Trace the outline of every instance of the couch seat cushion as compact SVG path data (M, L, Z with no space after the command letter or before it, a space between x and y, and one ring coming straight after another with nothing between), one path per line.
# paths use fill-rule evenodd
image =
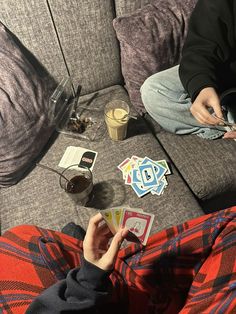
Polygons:
M34 168L29 175L16 185L9 188L0 190L0 195L2 226L3 231L14 225L25 223L34 224L44 227L58 230L69 221L73 221L86 228L89 219L97 210L126 204L132 207L140 207L147 211L156 214L152 232L174 225L203 214L202 210L172 164L173 174L168 177L169 184L162 196L147 195L139 199L129 185L124 185L122 174L117 167L125 158L134 155L142 157L147 156L155 160L162 159L168 159L161 147L150 132L142 117L137 120L130 120L128 130L127 139L120 142L113 142L106 133L99 141L86 141L68 137L62 134L55 139L55 141L40 162L61 171L58 166L59 162L68 146L79 146L99 152L93 169L94 183L94 198L89 207L76 207L69 197L60 188L57 175L38 167ZM121 86L114 86L101 91L91 104L103 108L104 104L113 99L122 99L128 101L128 95ZM91 99L91 94L81 98L81 103Z
M225 208L234 205L236 202L236 160L235 156L236 148L236 142L232 140L216 139L218 140L208 140L202 139L195 135L178 136L159 129L156 135L166 151L190 188L200 202L206 212L210 212L214 210Z

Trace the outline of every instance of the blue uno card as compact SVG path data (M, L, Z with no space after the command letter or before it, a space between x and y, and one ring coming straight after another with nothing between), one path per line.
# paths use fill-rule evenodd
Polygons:
M131 185L131 186L139 198L140 197L141 197L148 193L149 193L152 188L153 187L147 188L145 188L141 182L137 183L134 183L134 181Z
M152 164L141 164L138 168L140 172L141 178L142 183L144 187L152 187L158 184L157 177L156 178L156 173Z
M139 169L134 168L132 172L132 182L130 183L141 183L141 178Z
M167 169L161 165L154 161L148 157L145 157L143 160L142 165L145 164L151 164L154 168L156 176L158 182L160 181L167 171Z
M151 190L151 194L161 195L164 189L168 184L166 180L163 180L163 177L159 183L159 185L155 187Z

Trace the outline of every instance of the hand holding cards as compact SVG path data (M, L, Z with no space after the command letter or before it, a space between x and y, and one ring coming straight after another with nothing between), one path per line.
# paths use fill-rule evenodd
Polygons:
M130 231L131 235L128 240L142 243L142 245L146 245L152 226L154 218L154 215L146 212L139 208L117 207L118 208L113 208L102 210L100 211L109 228L114 235L117 232L119 228L126 228Z

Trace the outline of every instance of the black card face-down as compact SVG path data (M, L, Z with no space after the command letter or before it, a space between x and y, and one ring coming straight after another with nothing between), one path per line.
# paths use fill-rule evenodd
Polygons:
M89 168L91 168L94 162L96 155L96 153L89 151L88 151L83 154L80 162L79 165L82 166Z

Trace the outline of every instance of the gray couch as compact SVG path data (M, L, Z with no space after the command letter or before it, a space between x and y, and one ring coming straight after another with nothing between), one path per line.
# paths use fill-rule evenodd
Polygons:
M80 146L97 151L98 155L93 172L95 187L95 198L89 207L76 206L60 188L56 176L38 167L32 167L25 177L14 186L0 189L1 232L19 224L34 224L44 227L59 230L68 222L72 221L86 227L90 216L99 209L127 204L133 207L141 207L146 211L154 213L155 219L152 232L157 231L209 212L233 205L235 201L236 183L236 170L235 154L236 142L220 140L208 141L192 136L178 136L164 132L146 113L137 120L130 120L127 139L118 143L112 142L106 133L99 141L88 141L69 137L55 132L47 146L38 158L40 162L59 170L58 164L67 146ZM144 0L71 0L67 1L53 0L46 1L20 0L16 2L12 0L0 0L1 9L0 19L21 41L32 53L58 83L64 77L71 75L75 87L79 82L83 86L80 104L86 103L94 94L98 93L93 101L95 105L101 107L111 99L119 98L129 101L121 70L120 47L112 23L114 18L135 11L152 1ZM147 195L139 199L129 186L125 185L117 165L127 157L132 155L147 156L155 160L167 159L173 173L168 177L169 184L162 196Z

